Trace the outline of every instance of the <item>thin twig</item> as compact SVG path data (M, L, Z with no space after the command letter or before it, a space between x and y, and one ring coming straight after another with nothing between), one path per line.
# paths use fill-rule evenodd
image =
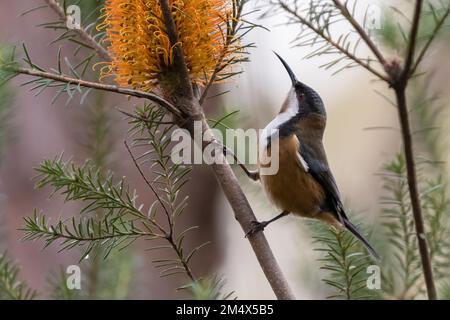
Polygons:
M429 38L419 54L417 59L410 71L409 76L410 77L414 75L418 67L428 50L434 40L438 34L440 29L442 28L447 17L449 16L450 12L450 8L448 8L444 15L441 18L437 23Z
M422 11L423 0L416 0L412 25L408 43L408 46L404 64L402 77L406 81L408 81L410 74L411 69L414 59L415 52L416 48L417 36L419 28L421 11Z
M126 141L123 141L128 153L131 157L134 164L143 179L152 192L155 196L162 207L166 215L168 222L169 226L169 230L168 232L163 229L160 231L164 232L165 236L164 238L167 240L174 250L179 259L181 264L184 269L186 274L192 282L196 282L196 279L192 271L186 261L182 252L176 242L174 241L173 236L174 228L174 224L171 218L171 215L168 210L165 206L164 203L155 189L150 182L146 177Z
M162 124L169 125L173 125L176 124L172 121L159 121L153 120L140 116L139 115L130 113L119 108L116 108L117 111L130 118L136 119L137 120L142 121L146 123Z
M368 34L360 24L356 20L351 14L347 7L338 0L333 0L335 6L339 9L342 14L347 20L354 28L373 53L377 58L381 65L386 65L386 61L384 57L376 45L372 40Z
M172 227L173 225L171 220L170 215L163 201L143 172L126 141L124 141L124 144L133 162L139 173L149 188L157 199L160 204L162 207L167 217L169 225L171 229L170 234L172 233Z
M197 280L184 257L183 253L178 246L174 240L172 235L170 235L170 236L166 238L176 253L180 261L182 266L184 269L186 274L194 284Z
M221 65L223 60L226 55L226 51L224 51L219 59L219 61L216 65L216 67L213 72L213 73L207 83L199 99L199 104L202 106L208 95L208 93L210 89L214 83L217 77L218 73L222 70Z
M230 150L224 145L216 139L215 138L210 142L217 145L221 148L223 153L225 156L229 155L233 157L234 161L238 164L247 176L254 181L258 181L260 178L259 171L256 171L250 170L240 161L239 160L236 154Z
M129 233L124 232L116 233L111 235L83 237L77 236L72 233L66 234L62 233L58 233L54 231L39 229L39 234L49 236L54 236L52 237L58 236L59 238L77 241L81 242L85 242L92 241L90 242L106 240L115 238L128 237L154 236L154 233L141 231L139 232L127 232ZM20 229L20 231L29 231L26 229Z
M75 84L83 87L112 92L149 100L161 106L176 116L182 118L184 114L171 103L158 95L151 93L110 85L87 81L62 75L41 71L35 69L11 66L0 67L0 68L6 71L38 77L53 80L64 83Z
M363 67L370 72L382 80L388 82L391 80L387 76L381 73L373 68L367 63L350 52L336 42L330 37L326 35L323 31L317 28L309 21L292 9L282 1L278 1L279 5L287 12L299 20L300 23L305 25L337 50L359 65Z
M77 34L87 45L91 47L96 51L100 58L101 58L105 61L111 61L111 58L107 50L102 46L91 36L87 30L81 26L78 28L72 30ZM66 23L68 19L63 7L55 0L44 0L50 8L57 13L60 18Z

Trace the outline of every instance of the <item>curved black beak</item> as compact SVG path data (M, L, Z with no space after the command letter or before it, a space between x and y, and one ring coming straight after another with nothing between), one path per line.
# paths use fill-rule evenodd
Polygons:
M294 86L299 82L296 77L293 71L292 70L283 58L274 51L273 51L276 56L277 56L284 66L287 71L292 82L292 85Z

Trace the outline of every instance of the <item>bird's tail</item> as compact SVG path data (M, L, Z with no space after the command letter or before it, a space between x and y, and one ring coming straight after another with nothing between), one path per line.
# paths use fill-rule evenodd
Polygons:
M345 228L348 230L357 238L363 243L369 252L376 260L380 260L380 256L378 254L368 241L352 223L346 218L344 218L343 220Z

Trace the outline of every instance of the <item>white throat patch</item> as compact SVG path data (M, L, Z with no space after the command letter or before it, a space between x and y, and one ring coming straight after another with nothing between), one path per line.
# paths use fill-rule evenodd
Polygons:
M267 148L269 138L274 134L275 130L279 128L283 123L285 123L291 119L298 113L299 107L296 93L293 87L289 92L285 102L288 105L285 111L277 115L263 130L260 136L259 146L261 151Z

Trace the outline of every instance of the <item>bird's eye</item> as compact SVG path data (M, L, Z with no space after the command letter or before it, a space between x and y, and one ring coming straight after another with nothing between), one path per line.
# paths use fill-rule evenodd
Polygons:
M304 99L305 101L305 97L306 97L304 93L300 93L299 95L299 99L303 101Z

